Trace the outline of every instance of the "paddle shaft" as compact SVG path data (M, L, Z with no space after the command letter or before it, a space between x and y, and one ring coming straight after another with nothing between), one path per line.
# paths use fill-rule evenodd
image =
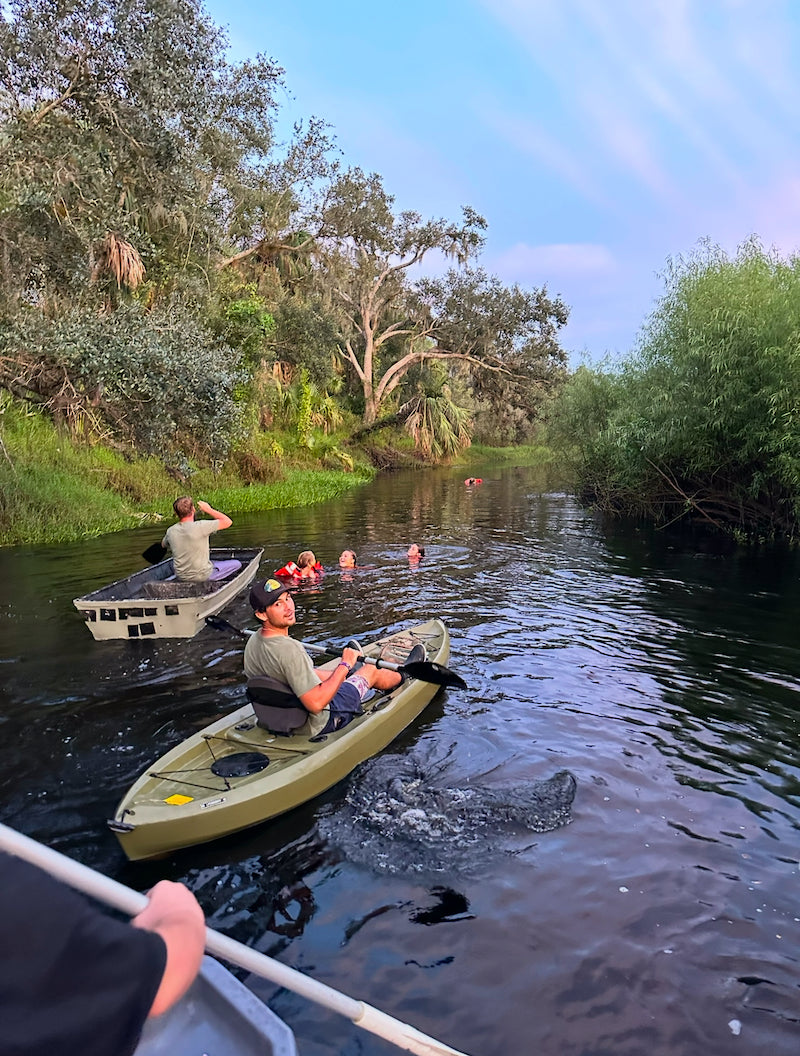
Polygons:
M206 928L205 948L208 952L346 1017L355 1024L411 1052L426 1056L466 1056L459 1051L447 1046L361 1001L355 1000L228 937ZM72 887L130 916L139 914L148 904L147 897L27 837L0 823L0 849L27 861Z
M227 629L243 637L257 634L258 630L249 628L237 628L221 617L213 616L207 616L206 622L217 629ZM299 643L309 652L319 655L326 655L332 658L341 655L341 651L334 650L324 646L310 644L305 642ZM400 665L378 660L359 653L357 661L392 670L399 671Z
M379 668L392 670L412 678L447 687L466 688L466 684L460 676L442 665L429 661L415 661L405 664L397 664L368 656L359 653L356 660ZM208 625L220 630L226 630L241 637L245 637L258 633L255 629L239 629L224 618L214 615L207 615L204 620ZM341 651L301 642L302 646L310 652L335 657L341 655Z
M358 654L357 661L378 667L382 669L386 669L401 673L408 670L404 666L377 658L370 657L362 654ZM302 642L303 647L308 651L320 655L326 655L334 658L342 654L326 647L314 645L304 642Z

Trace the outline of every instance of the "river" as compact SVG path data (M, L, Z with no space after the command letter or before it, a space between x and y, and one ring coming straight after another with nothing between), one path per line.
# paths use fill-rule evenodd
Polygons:
M468 682L468 691L445 690L388 750L313 803L262 827L157 863L128 864L103 822L137 774L168 747L242 701L241 641L207 628L191 641L93 642L71 599L141 567L140 552L161 533L151 528L62 547L0 550L0 719L6 745L1 780L2 821L139 890L161 876L183 880L197 893L211 925L474 1056L690 1056L790 1056L800 1051L800 918L798 717L800 702L800 560L795 553L683 547L661 533L603 524L528 468L485 469L483 484L465 488L462 474L446 470L391 475L325 506L237 517L224 543L264 546L264 575L308 547L330 568L319 590L298 595L298 637L335 643L440 615L451 629L451 666ZM248 982L296 1031L301 1056L377 1056L400 1051L302 999L251 978ZM575 776L570 823L544 832L504 808L563 770ZM389 787L417 790L411 806L377 829L370 805ZM367 567L347 576L332 568L347 545ZM253 624L243 596L223 613L233 624ZM404 554L413 540L428 549L422 563L411 567Z

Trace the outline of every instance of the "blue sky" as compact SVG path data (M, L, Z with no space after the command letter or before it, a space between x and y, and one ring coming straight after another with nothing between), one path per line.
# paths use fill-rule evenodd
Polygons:
M284 125L314 114L330 123L346 163L380 173L398 208L457 219L462 205L471 205L488 219L488 238L480 264L507 282L560 294L572 310L562 341L574 363L627 353L664 287L661 275L669 258L688 254L705 237L731 251L754 233L767 246L791 255L800 245L800 3L790 0L408 0L398 3L306 0L259 5L241 0L209 0L210 17L228 29L232 59L265 52L285 68L287 89L280 108Z

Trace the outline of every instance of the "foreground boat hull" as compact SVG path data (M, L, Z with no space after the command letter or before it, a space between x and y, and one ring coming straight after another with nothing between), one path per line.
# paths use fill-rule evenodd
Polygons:
M312 799L343 779L359 764L387 746L426 707L437 691L436 685L411 678L389 694L376 697L364 705L367 710L344 729L312 741L302 736L281 737L257 726L252 707L248 703L189 738L159 759L129 790L109 823L130 860L159 857L178 849L206 842L260 823ZM449 657L449 635L442 621L434 620L380 640L364 649L365 654L401 663L413 645L423 643L429 660L443 665ZM257 773L220 777L210 767L225 768L225 760L240 753L250 753L266 767Z
M185 996L166 1013L147 1022L134 1056L198 1056L202 1053L217 1053L229 1056L297 1056L296 1040L291 1029L226 969L210 957L205 956L200 973Z
M96 640L143 638L191 638L204 626L206 617L217 613L251 583L257 573L263 549L211 549L211 561L239 560L242 567L237 573L215 583L197 584L180 584L172 579L172 560L168 559L73 601L76 608L84 618L88 628ZM186 595L181 597L181 590L186 590Z

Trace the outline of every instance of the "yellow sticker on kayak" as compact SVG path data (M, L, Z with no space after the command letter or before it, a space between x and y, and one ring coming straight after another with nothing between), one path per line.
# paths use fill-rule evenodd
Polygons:
M166 804L173 805L182 805L193 801L193 797L186 796L178 794L174 794L164 801Z

